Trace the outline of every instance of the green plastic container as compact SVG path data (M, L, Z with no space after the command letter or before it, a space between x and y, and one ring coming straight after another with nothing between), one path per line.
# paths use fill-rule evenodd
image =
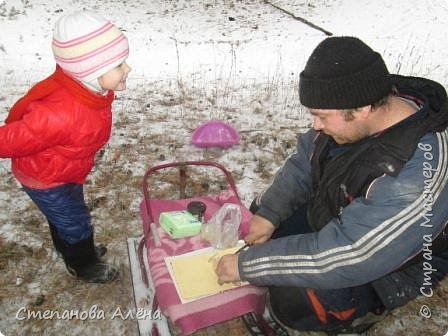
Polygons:
M203 223L190 213L186 211L171 211L169 212L164 212L160 213L159 222L161 227L174 239L187 237L196 235L200 233L202 224Z

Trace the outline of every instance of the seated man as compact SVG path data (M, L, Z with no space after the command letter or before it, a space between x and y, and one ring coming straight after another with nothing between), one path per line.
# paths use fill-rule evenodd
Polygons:
M376 319L367 320L402 305L419 295L431 296L434 285L448 273L448 241L445 230L448 219L448 131L447 91L439 84L427 79L389 74L382 57L356 37L330 37L320 43L312 53L300 77L300 101L308 108L314 119L313 129L300 137L296 152L287 159L268 188L252 205L254 214L246 241L253 246L239 254L224 256L216 267L220 282L244 280L252 284L269 287L268 306L273 319L292 329L334 332L364 330Z

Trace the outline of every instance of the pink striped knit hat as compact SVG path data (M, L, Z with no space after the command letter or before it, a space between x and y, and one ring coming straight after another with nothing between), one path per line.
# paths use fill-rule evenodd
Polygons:
M90 11L78 11L61 17L55 24L53 36L52 47L56 63L69 75L82 82L91 84L95 82L94 86L98 86L96 79L115 67L124 62L129 53L129 48L127 39L124 35L117 27L107 20L99 15Z

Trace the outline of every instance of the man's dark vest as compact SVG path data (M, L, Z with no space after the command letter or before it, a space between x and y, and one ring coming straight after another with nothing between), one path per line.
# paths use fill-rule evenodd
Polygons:
M309 215L310 223L316 231L320 230L333 218L339 218L342 211L353 199L365 196L368 188L373 181L384 174L397 177L405 164L413 155L421 138L428 132L445 130L448 123L448 116L446 92L439 84L424 79L398 76L394 76L400 95L415 97L422 101L424 105L418 117L410 117L384 131L380 134L359 141L340 153L332 156L330 152L336 145L331 137L323 133L319 134L315 141L315 149L311 160L313 183L313 194L309 209ZM392 302L390 306L398 306L406 302ZM414 90L405 89L410 83ZM381 297L385 293L379 293Z

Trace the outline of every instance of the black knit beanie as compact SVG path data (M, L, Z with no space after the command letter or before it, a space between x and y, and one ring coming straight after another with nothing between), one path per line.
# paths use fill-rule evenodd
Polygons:
M380 54L374 51L362 41L354 37L330 37L321 42L315 49L309 58L304 70L300 74L299 92L301 104L309 108L326 109L347 109L360 107L372 104L391 93L392 86L388 70Z

